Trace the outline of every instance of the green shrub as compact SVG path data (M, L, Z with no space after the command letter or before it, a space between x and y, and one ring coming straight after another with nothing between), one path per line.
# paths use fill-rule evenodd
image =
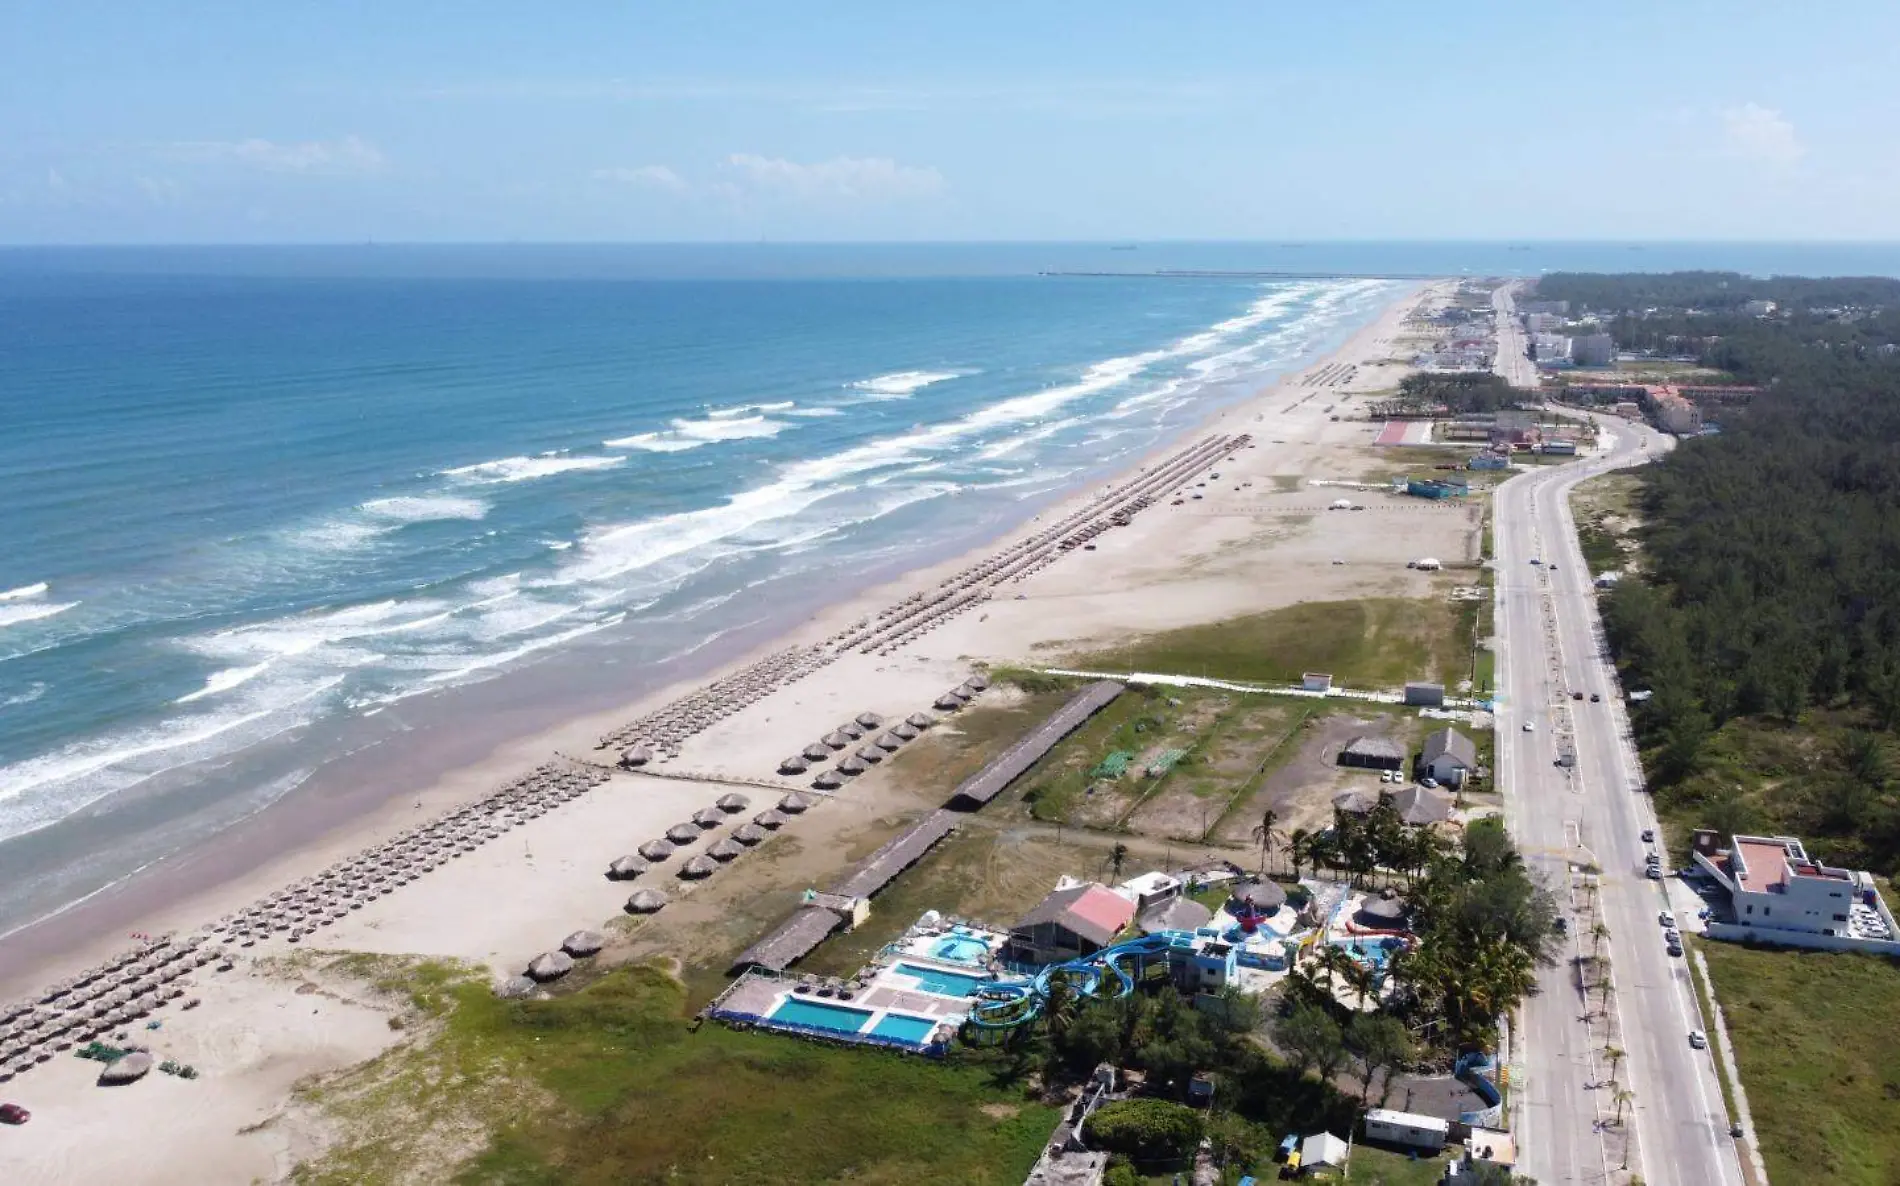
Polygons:
M1201 1120L1199 1114L1185 1105L1163 1100L1131 1099L1108 1103L1091 1115L1084 1124L1084 1135L1092 1148L1123 1154L1143 1162L1185 1157L1193 1151L1201 1136Z

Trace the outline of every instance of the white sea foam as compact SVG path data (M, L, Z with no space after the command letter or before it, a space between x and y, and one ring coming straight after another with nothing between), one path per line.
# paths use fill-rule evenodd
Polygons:
M758 413L779 413L789 411L796 406L795 401L776 401L767 403L749 404L707 411L707 417L713 419L727 419L746 416Z
M467 677L481 671L510 663L535 652L576 640L581 637L616 625L625 620L626 615L620 612L598 621L582 625L561 633L524 643L507 651L484 656L456 668L440 671L428 678L428 683L446 683Z
M31 703L39 699L48 690L48 685L43 682L35 681L29 685L25 691L17 693L0 700L0 708L12 707Z
M374 499L361 504L360 509L373 517L399 524L440 520L479 520L485 517L491 506L481 499L450 496L405 496Z
M12 626L55 616L76 607L78 602L54 602L47 599L51 588L45 581L0 592L0 627Z
M723 441L773 438L790 425L761 414L745 414L751 407L710 412L703 420L673 419L669 431L644 433L605 441L606 446L614 448L633 448L656 452L677 452Z
M270 665L268 661L249 666L225 669L214 673L207 680L204 687L197 691L176 699L173 703L181 705L191 703L238 687L264 673Z
M876 397L889 399L905 398L930 385L962 376L970 372L958 372L920 371L914 370L890 373L852 382L849 387Z
M844 409L830 405L819 405L810 407L795 409L784 413L789 416L805 418L819 418L838 417L846 415Z
M442 475L465 481L483 483L509 483L537 479L570 472L601 470L618 466L625 462L625 457L571 456L564 453L550 453L532 457L520 456L442 470Z

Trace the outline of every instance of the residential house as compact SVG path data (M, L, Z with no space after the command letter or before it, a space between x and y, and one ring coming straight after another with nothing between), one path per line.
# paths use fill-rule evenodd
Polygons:
M1447 726L1430 734L1424 739L1418 769L1444 785L1458 787L1476 770L1478 762L1475 744L1471 738Z
M1833 867L1808 856L1800 839L1788 836L1733 835L1728 849L1720 848L1719 834L1710 830L1697 830L1691 852L1696 865L1711 876L1730 895L1727 916L1710 920L1707 933L1716 938L1838 950L1858 950L1900 956L1900 929L1869 873Z

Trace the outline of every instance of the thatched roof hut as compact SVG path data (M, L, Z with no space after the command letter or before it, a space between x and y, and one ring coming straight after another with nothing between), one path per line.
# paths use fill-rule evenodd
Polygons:
M844 777L834 770L823 771L812 780L812 787L823 790L835 790L842 786Z
M1190 898L1176 897L1151 909L1148 913L1139 918L1137 924L1143 934L1151 935L1166 931L1192 931L1207 924L1212 918L1212 912L1205 906Z
M723 821L723 813L716 807L708 807L695 812L691 819L694 824L703 829L709 829L719 826Z
M759 827L768 830L776 830L788 822L786 815L776 809L769 809L759 813L754 817L752 822Z
M650 861L662 861L670 857L675 851L674 845L667 840L653 840L643 843L637 850L640 856Z
M494 995L501 999L520 999L532 995L537 989L537 982L524 974L507 978L494 987Z
M133 1051L109 1063L100 1073L97 1083L108 1086L129 1084L141 1078L149 1072L154 1064L153 1056L143 1051Z
M867 768L866 762L853 754L844 758L838 762L835 768L838 773L845 775L857 775L863 773Z
M675 844L690 844L698 838L701 830L694 824L689 822L674 825L668 829L665 835L667 839Z
M1352 789L1335 796L1331 803L1337 811L1354 815L1367 815L1378 805L1379 796L1363 790Z
M615 859L609 866L607 876L614 880L625 880L637 877L651 869L649 862L638 856L628 855Z
M1366 896L1352 918L1357 925L1371 929L1394 930L1401 928L1408 909L1407 903L1392 890L1386 889L1378 897Z
M711 875L717 868L717 863L704 854L694 857L683 864L678 871L678 876L684 879L700 879Z
M743 853L743 848L731 838L724 838L717 841L706 849L706 855L720 862L728 862L735 859Z
M656 889L642 888L634 892L627 901L625 908L629 913L646 914L654 913L666 906L669 900L665 893Z
M926 729L935 723L935 719L922 712L914 712L905 718L905 722L912 727L921 730Z
M1273 913L1287 902L1287 894L1283 887L1273 881L1248 881L1237 884L1231 891L1230 900L1236 905L1245 905L1260 913Z
M782 760L777 769L780 774L791 775L802 774L810 768L806 759L800 755L794 755Z
M766 831L756 823L746 823L735 829L731 834L732 839L742 844L749 845L755 845L762 842L767 836Z
M597 954L604 947L605 939L599 932L584 929L572 933L563 940L561 950L572 957L583 958Z
M716 802L716 806L721 810L728 813L737 813L746 810L749 806L749 800L746 796L736 793L729 793L720 797Z
M782 797L777 805L777 810L782 813L791 814L801 813L813 806L815 801L810 796L798 791L789 792Z
M544 952L534 958L527 967L527 975L538 982L545 982L557 979L571 972L574 966L573 959L563 951Z
M877 713L866 711L857 715L854 722L866 729L872 729L877 727L882 723L882 719Z

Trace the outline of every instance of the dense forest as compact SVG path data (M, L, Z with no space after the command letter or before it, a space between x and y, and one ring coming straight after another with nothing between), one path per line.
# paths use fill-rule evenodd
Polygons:
M1805 834L1822 853L1890 873L1900 866L1900 792L1889 761L1900 719L1900 357L1879 347L1900 341L1900 282L1882 279L1804 280L1695 273L1670 276L1549 276L1536 294L1613 312L1619 347L1645 348L1644 326L1691 346L1700 361L1763 389L1744 413L1724 410L1722 435L1689 440L1645 472L1641 503L1646 580L1626 582L1603 600L1606 631L1628 686L1655 693L1633 713L1654 788L1684 814L1711 827L1782 827ZM1775 315L1747 318L1734 310L1757 297L1779 302Z

